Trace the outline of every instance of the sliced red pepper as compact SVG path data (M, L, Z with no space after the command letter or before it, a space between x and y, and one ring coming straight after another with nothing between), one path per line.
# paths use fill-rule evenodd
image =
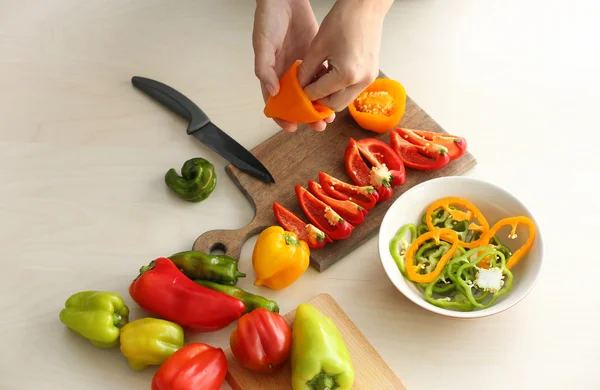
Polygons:
M389 133L390 135L390 144L392 148L398 155L403 162L405 166L414 169L428 171L440 169L448 164L450 160L448 154L441 154L427 149L423 150L422 147L417 146L403 139L401 135L395 131L393 131Z
M429 141L433 142L446 148L450 160L454 160L462 156L465 152L467 148L467 143L465 138L463 137L447 134L428 131L422 130L412 130L415 134Z
M396 128L394 131L398 133L402 138L414 145L420 146L423 151L429 155L440 154L448 154L448 150L446 147L426 139L417 134L414 130L410 129L400 128Z
M357 186L343 182L323 172L319 172L319 181L324 190L330 197L341 200L349 200L370 211L377 203L379 196L374 187L372 186Z
M295 190L298 200L305 214L312 223L327 234L332 240L342 240L348 238L351 234L355 226L353 226L342 218L328 205L321 201L300 185L296 185Z
M405 167L402 161L399 157L389 145L382 141L374 138L367 138L357 141L357 147L362 155L372 166L377 167L384 165L391 171L393 178L391 185L395 186L404 184L406 177Z
M344 158L346 171L354 183L358 186L367 186L371 185L371 179L370 181L371 172L369 168L362 158L357 144L355 140L351 138L346 148Z
M339 200L331 197L326 193L321 185L313 180L309 180L308 185L308 190L320 200L328 205L344 219L354 226L360 225L363 221L368 212L362 207L348 200Z
M273 202L273 208L274 214L280 226L284 228L287 231L293 232L297 235L298 239L307 242L309 247L314 249L324 247L327 242L333 242L325 233L311 224L307 224L292 212L277 202Z

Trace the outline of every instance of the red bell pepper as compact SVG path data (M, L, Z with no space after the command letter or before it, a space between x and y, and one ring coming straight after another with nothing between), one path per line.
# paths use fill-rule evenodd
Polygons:
M147 266L142 267L139 276L130 284L129 293L133 300L142 308L162 318L176 323L189 330L199 332L210 332L219 330L224 328L240 317L245 312L245 305L241 300L195 283L181 272L170 259L161 257L153 261Z
M193 389L212 390L219 390L224 382L227 372L227 359L222 349L213 347L209 345L201 343L193 343L185 346L178 350L172 355L159 367L154 376L152 382L151 390L189 390Z
M328 205L321 201L300 185L296 185L295 190L297 198L305 214L312 223L327 234L332 240L342 240L348 238L351 234L355 226L353 226L342 218Z
M292 212L277 202L273 202L273 209L275 217L281 227L282 227L287 231L293 232L297 235L298 239L307 242L308 246L315 249L324 247L327 242L334 242L325 233L313 225L311 224L307 224Z
M311 193L320 200L329 206L345 220L354 226L360 225L363 221L368 212L362 207L348 200L339 200L331 197L326 193L321 185L315 181L309 180L308 184L308 188Z
M370 186L371 182L370 178L371 172L369 168L362 158L357 144L355 140L351 138L346 148L344 157L345 167L348 174L353 182L358 186Z
M396 152L403 162L405 166L417 170L430 171L439 169L445 166L449 163L450 159L447 153L442 154L431 148L415 145L407 141L396 131L390 131L390 144L393 150Z
M366 138L358 141L357 146L363 157L374 167L378 167L385 165L391 172L393 177L392 186L396 186L404 184L406 180L406 174L404 165L402 161L399 157L389 145L382 141L374 138Z
M238 361L249 370L261 373L272 373L280 369L288 359L291 351L292 339L291 328L280 314L268 311L262 307L242 316L239 320L237 328L231 333L230 340L231 351Z
M366 209L366 210L370 210L377 204L378 198L378 194L373 186L365 186L361 187L346 183L339 180L323 172L319 172L319 182L325 191L330 197L341 200L349 200Z
M466 138L458 136L442 133L420 130L398 128L394 130L397 132L411 143L421 146L428 144L434 144L445 149L445 153L449 155L450 161L454 160L462 156L465 152L467 148Z

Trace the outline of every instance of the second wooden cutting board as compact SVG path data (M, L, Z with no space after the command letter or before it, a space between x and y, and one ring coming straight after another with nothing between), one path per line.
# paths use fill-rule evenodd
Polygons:
M407 390L401 381L337 303L330 294L320 294L308 302L314 306L321 312L331 318L339 330L350 353L355 375L353 390ZM291 390L291 368L289 360L279 371L271 375L255 373L244 368L233 355L229 348L225 352L228 363L228 370L227 381L234 390L261 390L265 389L282 390ZM284 316L287 323L292 327L295 315L295 310L288 313Z
M308 221L298 203L294 188L297 183L306 188L310 179L318 182L318 172L322 171L340 180L353 183L346 172L344 164L344 151L350 139L377 138L389 144L389 135L370 132L359 127L346 109L336 114L334 122L323 132L316 132L305 126L301 126L296 133L279 132L253 149L252 153L264 164L274 177L276 184L266 184L248 175L232 165L226 166L226 171L248 199L255 210L255 216L249 225L238 230L215 230L204 233L194 242L193 249L198 251L209 252L215 249L223 249L228 256L239 259L242 246L248 238L277 223L272 210L273 201L280 203L306 222ZM388 208L405 191L422 182L435 178L445 176L462 175L476 164L475 158L468 151L460 158L451 162L444 168L434 171L420 171L406 168L406 182L401 186L395 187L393 196L385 202L380 203L370 211L362 224L356 227L348 239L329 244L322 248L311 250L311 265L319 271L323 271L377 234L378 229ZM439 125L411 99L407 97L405 113L399 125L401 127L445 133L447 132ZM460 137L460 131L450 131Z

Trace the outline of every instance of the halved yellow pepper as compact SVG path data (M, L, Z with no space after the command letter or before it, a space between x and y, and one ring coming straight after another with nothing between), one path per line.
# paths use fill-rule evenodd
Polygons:
M359 126L366 130L372 131L378 133L384 133L393 129L398 125L405 112L406 94L404 87L398 81L386 78L378 78L361 93L348 107L349 113Z
M281 226L272 226L262 231L258 238L253 251L252 260L254 270L257 278L254 284L258 286L264 285L275 290L283 289L294 283L307 269L309 265L310 254L310 250L306 242L298 239L295 233L286 231Z

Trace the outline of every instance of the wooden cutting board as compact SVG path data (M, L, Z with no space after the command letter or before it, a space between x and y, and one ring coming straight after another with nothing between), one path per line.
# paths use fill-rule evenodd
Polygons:
M309 222L299 206L294 189L296 184L301 184L306 188L310 179L318 181L318 171L323 171L334 177L352 184L344 166L344 152L350 138L359 139L372 137L380 139L389 144L389 135L371 132L360 128L346 109L336 114L336 120L322 132L316 132L306 126L300 126L296 133L279 132L253 149L252 153L264 164L274 177L276 184L263 183L230 164L225 168L228 174L245 195L255 210L255 216L249 225L237 230L216 230L208 231L198 237L193 246L194 250L208 252L218 249L222 250L229 256L239 259L242 246L248 238L258 234L267 227L278 224L273 213L272 204L276 201L293 212L303 220ZM420 183L437 177L462 175L476 164L475 158L468 151L460 158L451 162L444 168L430 172L407 169L405 184L394 188L394 194L390 199L377 205L370 211L362 224L356 227L348 239L327 244L324 248L311 250L311 265L321 272L375 236L386 212L391 205L403 192ZM401 127L445 133L447 132L438 124L409 97L407 97L405 114L398 125ZM460 129L449 132L460 136Z
M308 302L324 314L331 318L338 328L350 353L355 373L355 379L353 390L369 389L406 390L404 385L337 303L330 294L320 294ZM291 367L289 361L276 373L271 375L255 373L243 367L228 348L225 352L228 362L228 374L226 380L234 390L258 390L266 389L291 390ZM292 326L296 310L287 313L284 317L290 326Z

